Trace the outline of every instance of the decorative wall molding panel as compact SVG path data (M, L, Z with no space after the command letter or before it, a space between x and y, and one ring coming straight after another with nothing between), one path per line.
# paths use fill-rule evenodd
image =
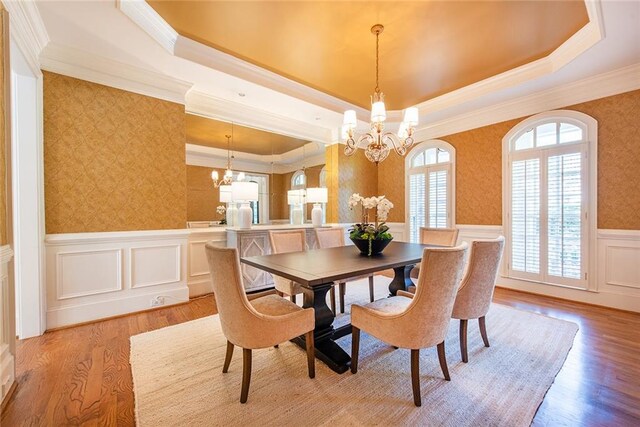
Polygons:
M135 93L181 104L185 104L185 96L193 84L151 70L138 67L110 59L88 52L51 43L41 52L40 61L42 69L52 72Z
M23 53L33 73L37 76L41 74L39 57L42 51L48 44L50 40L46 28L36 5L36 2L32 0L23 0L19 1L6 1L2 3L9 13L10 21L10 29L11 35L20 49Z
M206 243L211 241L217 246L226 247L227 237L227 233L225 227L220 227L216 229L209 228L201 229L191 229L188 240L187 275L187 281L189 289L189 297L196 297L214 292L209 271L209 266L205 250Z
M188 301L189 293L186 274L188 230L161 230L105 233L84 233L48 235L46 239L46 257L47 329L59 327L143 310L151 308L155 301L159 301L158 305L169 305Z
M10 350L10 346L15 337L11 337L10 326L6 321L9 312L9 264L13 256L13 251L9 245L0 247L0 401L1 403L13 385L15 380L15 361L14 356Z

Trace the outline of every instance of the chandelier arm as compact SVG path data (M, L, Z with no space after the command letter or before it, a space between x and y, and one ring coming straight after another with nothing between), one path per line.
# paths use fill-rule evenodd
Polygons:
M391 132L387 132L383 134L383 139L389 142L393 145L393 147L397 154L403 156L406 154L407 148L403 143L398 136Z

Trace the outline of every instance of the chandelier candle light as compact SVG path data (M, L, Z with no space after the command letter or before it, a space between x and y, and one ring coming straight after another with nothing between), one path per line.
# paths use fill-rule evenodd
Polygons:
M371 27L371 31L376 37L376 86L371 99L371 115L370 132L356 138L355 132L357 125L356 110L348 110L344 112L344 120L342 130L346 145L345 154L349 156L355 153L357 149L366 143L365 152L367 159L377 164L387 158L392 146L398 155L403 156L414 143L413 135L418 124L418 110L415 106L404 110L404 117L397 134L390 132L384 132L384 123L386 119L386 110L384 102L384 96L379 87L379 35L384 31L384 26L379 23Z

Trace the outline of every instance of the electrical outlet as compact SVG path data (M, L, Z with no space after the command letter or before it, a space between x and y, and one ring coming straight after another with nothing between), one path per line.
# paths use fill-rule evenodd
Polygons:
M164 297L160 296L158 296L151 300L151 307L156 307L161 306L165 304L165 300Z

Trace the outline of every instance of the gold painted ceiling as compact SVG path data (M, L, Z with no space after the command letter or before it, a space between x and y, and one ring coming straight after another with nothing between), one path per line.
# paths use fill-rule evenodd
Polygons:
M307 141L243 126L233 125L233 138L231 142L231 150L261 155L281 154L303 146ZM186 139L188 143L227 150L227 139L224 135L231 135L232 128L231 123L215 120L192 114L186 114Z
M364 1L299 2L291 1L198 1L149 0L150 4L178 33L346 101L368 108L375 83L375 37L369 32L372 24L381 23L386 27L380 38L380 88L387 96L386 101L388 109L401 109L493 76L548 55L589 21L584 2L579 0L551 1L539 0L517 1L429 1L408 2Z

